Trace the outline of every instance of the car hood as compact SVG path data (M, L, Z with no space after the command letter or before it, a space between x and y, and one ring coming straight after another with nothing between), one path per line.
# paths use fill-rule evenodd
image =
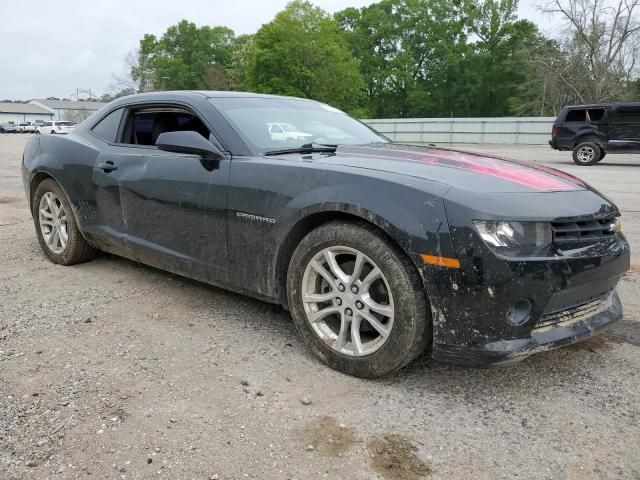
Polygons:
M363 146L339 146L334 154L323 158L320 162L388 172L412 176L448 185L458 189L470 191L503 193L564 192L589 189L585 182L569 174L544 166L532 163L450 149L392 144L376 144Z

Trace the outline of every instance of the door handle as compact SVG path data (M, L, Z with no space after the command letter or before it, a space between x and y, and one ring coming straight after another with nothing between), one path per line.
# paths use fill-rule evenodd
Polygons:
M107 173L113 171L117 169L117 166L111 161L105 161L107 162L102 162L97 165L97 167L101 169Z

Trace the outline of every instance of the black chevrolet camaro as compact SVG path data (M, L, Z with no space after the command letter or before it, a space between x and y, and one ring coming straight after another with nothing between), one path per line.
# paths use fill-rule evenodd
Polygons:
M296 327L312 352L331 367L356 376L377 377L398 369L425 352L439 360L466 365L502 364L592 336L623 316L615 286L629 267L629 246L620 230L619 211L611 201L577 178L543 166L446 149L393 144L364 125L328 105L303 99L232 92L164 92L126 96L103 107L68 135L30 138L23 156L23 179L41 248L52 262L69 265L88 260L101 250L284 306L291 312Z

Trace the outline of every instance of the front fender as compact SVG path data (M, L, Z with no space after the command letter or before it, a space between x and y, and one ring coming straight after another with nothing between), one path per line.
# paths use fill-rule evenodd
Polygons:
M286 305L286 293L284 288L289 260L295 248L304 235L320 224L336 219L350 218L363 220L379 228L410 258L419 272L425 285L432 280L429 268L425 268L420 258L421 253L450 257L456 256L451 240L443 201L439 195L418 189L414 190L402 188L394 184L387 184L383 190L373 188L336 185L330 185L311 190L292 199L288 205L288 211L292 213L280 226L278 249L276 255L275 285L279 288L278 295L281 302ZM386 195L382 199L379 191L385 191ZM331 202L318 201L330 197Z
M416 263L419 259L418 252L453 257L454 251L451 241L443 200L444 194L450 189L448 185L402 174L340 165L329 165L296 159L258 158L234 158L232 163L229 185L228 213L229 279L234 284L281 302L289 259L300 240L312 229L322 223L347 216L367 221L381 229L406 254Z
M312 190L292 199L285 209L291 214L281 221L282 237L286 238L290 233L296 230L296 226L309 217L330 212L341 213L359 218L375 225L387 234L406 254L423 253L427 252L444 255L454 253L450 240L443 200L439 198L417 190L413 199L406 193L387 191L385 196L381 199L380 190L374 190L365 186L343 185L329 185ZM331 202L321 201L330 198Z

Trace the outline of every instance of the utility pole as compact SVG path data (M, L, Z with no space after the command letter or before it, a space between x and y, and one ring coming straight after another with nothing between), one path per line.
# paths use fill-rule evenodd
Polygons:
M541 105L540 116L544 116L544 109L546 97L547 78L547 74L545 71L544 80Z
M81 100L81 96L83 96L82 100L91 100L98 97L93 94L91 89L76 88L76 92L71 94L70 97L73 98L75 97L76 100Z

